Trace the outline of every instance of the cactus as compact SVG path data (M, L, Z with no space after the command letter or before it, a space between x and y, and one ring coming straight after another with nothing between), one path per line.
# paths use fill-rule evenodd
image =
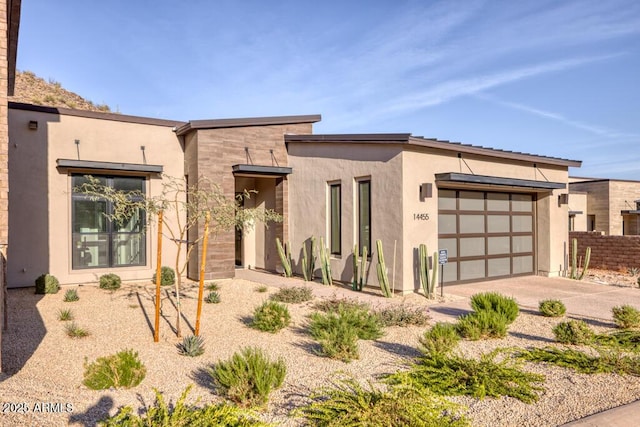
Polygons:
M577 239L573 237L572 242L572 262L571 267L570 278L573 279L582 280L587 272L590 260L591 252L591 248L587 247L585 255L585 261L584 266L580 275L578 275L577 254L578 249L577 248Z
M330 257L328 248L324 244L323 238L321 236L320 241L320 257L322 277L323 284L328 285L333 285L332 280L331 274Z
M427 254L427 246L423 244L419 244L419 249L420 273L420 278L424 293L427 298L431 299L435 298L435 290L437 278L437 268L433 268L431 277L429 277L429 258ZM436 259L434 254L434 259Z
M389 280L386 267L381 240L376 240L378 262L377 269L378 280L380 285L381 291L384 296L388 298L392 297L393 293L389 285Z
M363 287L367 285L367 276L366 272L367 264L368 253L366 245L362 248L362 258L359 257L359 247L357 243L354 247L353 256L353 276L352 289L356 291L362 291Z
M310 239L310 257L307 252L306 243L303 243L303 254L302 267L304 279L306 281L313 281L314 277L315 263L316 258L315 241L315 237L312 236Z
M285 243L284 248L279 238L276 238L277 249L283 268L285 277L292 277L292 265L290 249L290 242Z

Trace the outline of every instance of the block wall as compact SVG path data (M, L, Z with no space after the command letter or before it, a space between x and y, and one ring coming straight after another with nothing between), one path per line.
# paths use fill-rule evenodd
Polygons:
M578 256L584 257L587 247L591 247L591 254L590 267L614 270L619 270L634 267L640 267L640 236L612 236L604 235L600 232L570 232L570 239L577 238L578 242ZM572 244L569 244L569 261L571 257Z

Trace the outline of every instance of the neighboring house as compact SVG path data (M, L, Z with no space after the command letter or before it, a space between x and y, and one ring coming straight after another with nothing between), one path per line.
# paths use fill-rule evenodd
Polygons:
M6 310L5 292L7 280L4 274L5 256L8 256L8 231L9 225L8 212L8 194L9 186L8 163L8 148L9 144L8 129L8 119L7 96L13 95L20 16L21 0L1 0L0 5L0 371L2 371L2 351L1 347L2 337L2 332L5 328Z
M569 186L572 199L579 194L586 194L586 206L584 210L584 220L586 224L585 228L576 227L574 231L598 231L608 235L640 235L640 181L608 179L571 177Z
M352 255L355 242L375 251L375 240L381 239L390 281L395 276L395 290L410 293L419 287L418 246L425 243L430 253L439 249L448 249L448 263L444 265L444 282L450 284L521 275L559 276L566 267L564 263L568 233L567 216L568 168L581 166L579 161L498 150L400 134L351 135L286 135L290 164L294 172L290 175L290 233L294 255L310 236L323 237L332 255L331 265L335 277L348 282L352 277ZM372 256L369 284L376 285L375 256Z

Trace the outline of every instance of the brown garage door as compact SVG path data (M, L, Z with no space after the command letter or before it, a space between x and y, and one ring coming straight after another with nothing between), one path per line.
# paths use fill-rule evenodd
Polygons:
M534 207L535 197L531 194L439 189L438 194L438 219L439 249L448 249L448 262L444 267L444 281L450 283L484 280L534 273Z

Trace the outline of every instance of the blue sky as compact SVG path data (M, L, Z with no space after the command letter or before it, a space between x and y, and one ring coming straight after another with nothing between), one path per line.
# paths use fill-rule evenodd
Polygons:
M411 132L415 135L584 161L582 168L570 170L573 175L640 180L640 4L637 0L525 1L389 1L167 0L23 0L17 68L60 82L63 86L96 103L104 103L125 114L181 120L322 113L323 120L314 127L315 133Z

